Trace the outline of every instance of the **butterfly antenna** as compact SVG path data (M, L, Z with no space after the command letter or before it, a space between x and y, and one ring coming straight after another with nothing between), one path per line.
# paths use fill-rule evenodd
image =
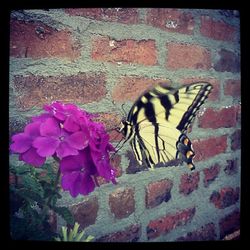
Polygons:
M125 103L124 102L121 106L123 113L124 117L128 116L127 115L127 114L124 108Z

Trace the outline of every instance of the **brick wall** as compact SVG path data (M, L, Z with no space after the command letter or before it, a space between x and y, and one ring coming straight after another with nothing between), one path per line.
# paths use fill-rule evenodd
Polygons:
M82 227L98 241L162 241L219 240L239 229L240 207L240 171L241 167L240 150L241 129L240 120L241 113L240 94L241 83L240 68L239 13L231 10L151 9L125 9L119 8L99 9L90 9L25 10L11 12L10 33L10 132L15 133L22 130L26 121L33 115L40 112L43 104L56 100L75 103L90 112L98 113L108 129L116 127L123 115L121 105L128 112L133 102L141 92L159 81L171 81L172 87L200 80L210 82L214 87L213 92L199 113L189 134L196 152L196 170L192 173L184 164L177 167L158 168L153 171L141 170L136 164L129 145L126 143L114 160L114 164L118 171L118 185L108 184L103 181L101 186L87 197L79 196L75 199L65 192L58 205L68 205ZM115 145L120 138L113 130L110 135ZM57 218L58 228L65 223L62 219Z

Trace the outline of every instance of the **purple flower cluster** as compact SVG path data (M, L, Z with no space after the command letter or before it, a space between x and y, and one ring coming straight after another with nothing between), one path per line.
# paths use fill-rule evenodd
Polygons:
M16 134L12 138L13 142L10 146L11 151L15 153L19 153L19 159L27 163L36 167L41 167L45 162L47 157L53 156L60 161L60 171L62 175L62 180L61 185L64 190L68 190L74 198L79 194L86 195L93 191L96 185L99 185L95 181L97 176L101 176L108 181L112 181L115 185L115 173L110 164L109 152L116 151L109 142L109 136L105 131L103 124L91 121L94 116L82 110L73 104L64 104L57 101L49 105L44 106L45 113L32 118L32 122L26 126L23 133Z

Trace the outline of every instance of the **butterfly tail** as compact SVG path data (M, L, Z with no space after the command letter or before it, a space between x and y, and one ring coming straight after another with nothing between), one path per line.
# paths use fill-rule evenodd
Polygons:
M176 158L180 158L182 160L186 162L190 170L194 170L195 169L195 165L193 163L193 158L195 154L193 150L191 141L190 140L185 134L181 134L176 144L177 151L176 156Z

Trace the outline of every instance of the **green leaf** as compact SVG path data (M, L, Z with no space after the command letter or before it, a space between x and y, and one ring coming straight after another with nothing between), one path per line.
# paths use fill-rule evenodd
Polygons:
M76 222L74 225L72 232L74 239L78 233L79 225L80 227L79 223Z
M56 173L52 166L52 164L46 164L45 163L44 168L47 172L47 175L51 181L55 180L56 176Z
M36 193L31 190L29 190L22 188L23 189L18 189L16 190L16 194L18 195L29 202L37 201L39 203L43 203L44 201L42 197L37 193Z
M95 238L93 236L89 236L83 241L88 242L89 242L93 240Z
M81 241L82 238L85 232L83 231L76 236L74 241L78 241L76 242Z
M10 167L10 171L15 174L18 175L22 175L30 172L31 168L31 167L27 165L19 166L11 165Z
M22 181L24 187L29 190L32 190L32 192L36 193L41 197L43 197L44 193L42 185L38 182L40 181L35 178L35 177L28 174L26 175L24 175Z
M67 241L68 240L67 233L67 228L66 227L62 227L63 241Z
M63 217L63 218L68 224L73 225L74 223L74 218L73 216L67 207L53 207L52 209L57 213Z

